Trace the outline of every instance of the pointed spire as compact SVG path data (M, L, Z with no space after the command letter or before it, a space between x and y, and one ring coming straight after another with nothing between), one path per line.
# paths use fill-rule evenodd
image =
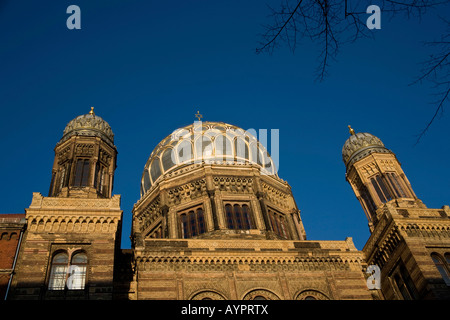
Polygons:
M95 115L94 111L94 107L91 107L91 109L89 113L91 115Z
M352 129L350 125L348 125L349 131L349 132L351 135L355 135L355 133L354 129Z

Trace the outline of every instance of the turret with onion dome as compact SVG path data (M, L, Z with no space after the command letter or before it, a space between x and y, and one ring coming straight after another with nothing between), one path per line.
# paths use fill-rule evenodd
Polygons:
M289 185L278 177L274 162L263 145L259 142L251 130L246 131L234 125L221 122L196 121L192 124L175 130L158 144L151 153L145 165L141 181L141 199L134 205L133 212L132 243L136 246L145 246L145 239L165 238L198 239L208 238L223 239L305 239L303 225Z
M114 171L116 167L117 150L114 144L114 135L110 126L105 120L95 114L93 106L89 113L81 115L75 118L68 123L65 128L61 139L57 144L55 148L55 158L53 167L51 184L48 196L55 197L110 198L112 194Z
M357 133L349 126L350 137L346 141L342 149L342 157L345 164L348 167L359 160L374 152L379 153L393 153L386 148L381 140L377 137L369 133Z
M110 126L107 122L97 115L95 114L93 106L88 114L81 115L75 118L69 122L66 126L64 130L63 135L59 143L61 143L73 136L82 136L99 137L104 141L114 147L114 135Z
M349 125L349 130L350 136L346 141L342 149L342 155L343 161L346 167L346 177L362 206L369 221L369 227L372 231L380 219L381 209L387 204L399 207L423 207L422 203L416 196L394 153L385 147L382 141L377 137L369 133L356 133Z

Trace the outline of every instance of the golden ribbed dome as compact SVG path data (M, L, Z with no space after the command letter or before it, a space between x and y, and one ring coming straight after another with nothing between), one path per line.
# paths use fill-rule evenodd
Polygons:
M385 153L391 153L391 151L386 148L381 140L377 137L369 133L356 133L350 128L351 135L344 144L342 151L342 155L344 163L348 167L355 162L370 154L374 152Z
M100 117L95 114L92 107L91 110L88 114L81 115L70 121L66 126L63 133L63 138L59 141L62 142L75 135L82 136L97 136L101 138L110 145L114 147L114 135L110 126L107 122Z
M267 174L274 174L275 171L274 164L263 145L259 143L253 134L238 127L221 122L202 122L198 121L193 124L187 126L176 130L160 142L152 152L145 166L141 183L141 193L143 194L148 190L165 174L183 166L195 163L216 164L232 165L241 164L255 164Z

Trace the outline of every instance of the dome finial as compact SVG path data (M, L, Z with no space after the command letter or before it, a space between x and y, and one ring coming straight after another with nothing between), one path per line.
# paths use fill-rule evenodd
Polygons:
M91 115L95 115L94 111L94 107L91 107L91 109L89 113Z
M351 135L355 135L355 133L354 129L352 129L350 125L348 125L349 131L349 132Z
M195 113L195 117L197 117L198 121L201 121L201 117L202 119L203 117L199 112L198 110L196 115Z

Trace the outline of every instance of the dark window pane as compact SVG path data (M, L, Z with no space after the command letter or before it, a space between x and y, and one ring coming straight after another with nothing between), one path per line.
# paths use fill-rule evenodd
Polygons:
M371 215L375 215L376 210L376 206L371 197L365 185L363 185L360 191L361 197L363 200L368 210Z
M162 162L164 171L166 171L173 167L175 165L174 161L175 157L175 151L172 150L174 149L168 148L164 153L162 157Z
M152 163L150 168L150 172L153 183L158 179L161 174L161 172L160 163L158 158L156 158Z
M287 230L286 221L285 217L280 217L279 221L280 221L281 232L281 236L285 238L286 240L288 237Z
M81 186L88 186L89 174L89 164L90 166L89 160L84 160L83 166L83 170L82 177Z
M450 284L450 274L449 274L444 262L441 257L438 254L434 253L431 255L433 262L434 262L436 267L441 275L446 284Z
M378 196L381 201L381 202L386 203L387 201L378 185L377 181L376 180L372 178L371 181L372 184Z
M250 229L252 228L252 224L250 214L249 207L247 205L243 205L242 208L243 218L244 224L244 228L246 229Z
M80 186L81 184L83 169L83 160L77 160L75 176L74 181L74 186Z
M395 191L398 197L406 197L406 195L398 180L398 177L393 173L388 173L387 175L390 180L391 184L392 184Z
M204 214L202 209L200 207L198 210L197 208L197 212L198 230L199 234L204 233L206 231L204 219Z
M196 236L198 232L197 233L197 228L195 215L194 211L190 211L188 214L189 219L190 231L190 235L192 236Z
M234 207L234 217L236 221L236 223L237 229L243 229L241 213L241 207L239 205L235 204Z
M229 204L228 203L225 207L227 222L227 223L229 229L234 229L234 224L232 214L232 206Z
M181 216L182 230L182 237L185 238L189 238L189 235L188 222L186 214L182 214Z
M99 171L101 166L100 163L97 163L95 167L94 182L94 187L98 189L97 190L99 189L98 182L99 175Z
M381 176L377 175L379 176L376 176L377 181L379 185L380 186L382 191L385 196L385 197L387 200L388 201L392 199L389 191L388 188L385 183Z

